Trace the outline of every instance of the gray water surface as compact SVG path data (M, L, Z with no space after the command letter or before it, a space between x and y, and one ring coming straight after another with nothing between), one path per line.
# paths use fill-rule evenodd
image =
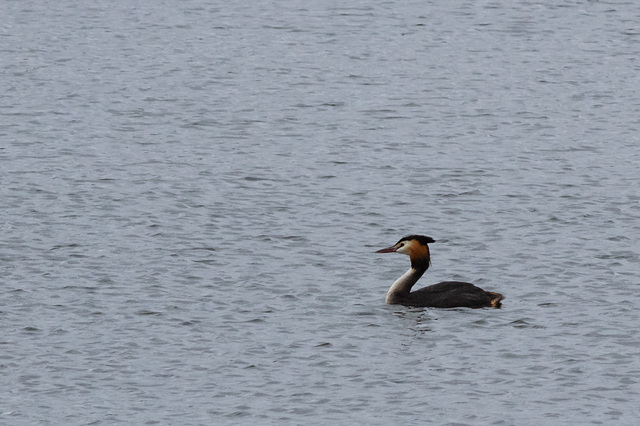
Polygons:
M98 2L4 1L0 33L0 267L0 425L125 424L237 424L634 425L640 416L640 246L639 138L640 122L640 3L599 1L539 2L464 1L242 2L172 1ZM506 295L502 310L426 309L383 305L387 288L409 265L407 257L372 253L413 232L433 236L432 267L417 287L455 278Z

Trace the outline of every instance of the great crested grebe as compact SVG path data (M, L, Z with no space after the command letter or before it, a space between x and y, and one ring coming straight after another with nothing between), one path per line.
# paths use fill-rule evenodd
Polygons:
M376 251L376 253L389 253L394 252L409 255L411 262L411 268L393 283L387 294L386 304L399 304L407 306L446 308L461 307L478 308L487 307L500 308L504 296L498 293L486 291L470 283L454 281L447 281L436 284L411 292L411 289L424 273L430 265L430 253L428 244L436 241L430 237L419 235L410 235L401 239L393 246Z

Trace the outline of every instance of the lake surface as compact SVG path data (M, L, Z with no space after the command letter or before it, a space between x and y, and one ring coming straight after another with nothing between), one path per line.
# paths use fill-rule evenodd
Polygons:
M80 1L43 2L7 0L2 3L0 62L0 266L0 425L234 424L634 425L640 416L640 148L640 3L599 1L324 2ZM409 233L433 236L431 268L416 287L451 279L469 281L506 296L502 309L426 309L384 305L387 288L410 264L405 256L373 254Z

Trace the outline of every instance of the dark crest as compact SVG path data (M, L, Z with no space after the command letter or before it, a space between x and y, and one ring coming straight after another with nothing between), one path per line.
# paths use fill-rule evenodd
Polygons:
M437 241L432 238L427 236L419 235L410 235L404 237L397 242L399 243L403 241L414 240L416 240L425 246L429 243L434 243Z

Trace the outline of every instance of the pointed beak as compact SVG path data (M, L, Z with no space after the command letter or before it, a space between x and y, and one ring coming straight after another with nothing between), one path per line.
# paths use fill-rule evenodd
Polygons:
M392 246L390 247L378 250L374 253L389 253L396 252L397 248L394 246Z

